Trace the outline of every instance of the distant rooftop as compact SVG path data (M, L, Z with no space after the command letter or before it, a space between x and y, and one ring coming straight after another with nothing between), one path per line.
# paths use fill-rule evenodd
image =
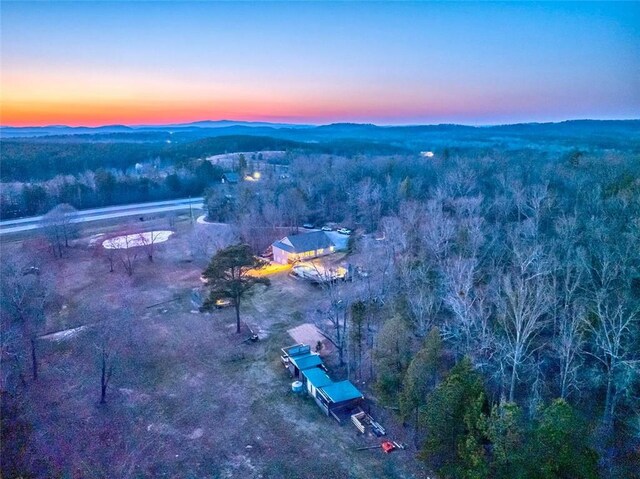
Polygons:
M232 172L228 172L223 174L223 178L228 182L231 183L238 183L240 179L240 177L238 173Z

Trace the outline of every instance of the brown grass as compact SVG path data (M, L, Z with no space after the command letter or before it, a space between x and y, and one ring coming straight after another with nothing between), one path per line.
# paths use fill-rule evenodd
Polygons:
M95 329L90 328L62 342L40 340L41 378L22 389L24 420L33 426L20 460L34 477L110 478L114 477L319 478L423 477L423 472L410 451L384 455L380 450L355 452L356 448L379 440L360 436L350 424L342 426L323 415L310 398L291 395L289 378L278 362L278 350L292 342L286 330L307 321L323 305L323 293L316 287L291 278L285 273L273 276L271 288L259 288L242 305L241 314L246 323L258 330L262 341L254 344L241 343L248 334L235 335L233 310L227 308L210 314L192 313L191 292L200 286L200 268L189 261L185 239L191 225L182 220L174 237L158 246L154 263L149 263L142 254L128 290L132 292L134 313L129 332L123 333L107 404L99 405L99 372ZM115 314L121 305L123 272L108 273L108 267L81 240L65 260L49 262L55 270L57 300L48 315L47 332L88 324L92 320L79 314L83 308L99 301ZM156 306L147 306L176 299Z

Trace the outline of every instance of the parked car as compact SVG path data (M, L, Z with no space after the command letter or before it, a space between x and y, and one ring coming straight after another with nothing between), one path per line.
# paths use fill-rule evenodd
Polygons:
M222 299L217 299L215 303L215 307L218 309L221 309L232 305L232 300L228 298L220 298Z
M303 228L308 229L313 229L314 227L314 225L310 223L304 223L303 226Z
M345 235L351 235L352 231L350 229L346 228L341 228L336 231L339 233Z
M333 231L333 228L330 226L326 225L322 227L322 231Z

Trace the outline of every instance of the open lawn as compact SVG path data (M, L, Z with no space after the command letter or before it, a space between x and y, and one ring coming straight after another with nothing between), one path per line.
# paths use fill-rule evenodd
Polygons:
M9 440L25 440L20 455L10 459L37 477L104 478L148 477L203 478L395 478L427 477L411 450L385 454L378 450L355 452L356 448L381 442L378 438L362 437L350 423L342 426L322 414L311 398L294 396L290 391L290 379L279 362L279 349L294 342L287 330L314 320L327 302L322 289L280 273L273 276L270 288L260 286L241 306L242 319L262 338L256 343L244 343L248 329L236 335L233 308L198 314L193 292L203 288L199 278L204 265L192 260L187 243L190 229L220 227L178 221L169 240L157 246L153 263L140 253L131 279L119 268L111 274L104 258L98 257L85 239L77 242L64 260L51 260L46 264L55 277L55 297L48 312L45 334L86 326L71 333L39 338L40 377L18 390L16 414L25 431L8 431ZM118 323L118 334L113 347L114 369L105 404L99 404L100 392L99 336L105 325L125 307L131 310L127 324ZM391 439L404 440L403 429L381 412L379 418L396 435ZM3 244L4 253L22 250L21 243ZM98 305L104 314L96 316L82 312ZM341 370L332 371L340 379Z

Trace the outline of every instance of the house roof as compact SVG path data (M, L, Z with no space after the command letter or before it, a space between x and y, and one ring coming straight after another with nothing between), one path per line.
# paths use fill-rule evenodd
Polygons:
M282 348L283 353L289 356L306 355L310 353L311 349L309 345L301 344L296 344L286 348Z
M363 394L348 380L346 380L335 383L322 387L321 390L333 403L337 403L358 398L364 398Z
M306 370L306 369L322 365L322 361L319 355L312 353L308 353L310 354L291 356L289 361L300 370Z
M313 367L315 368L305 369L302 373L313 386L318 389L329 385L333 383L333 382L325 372L321 368Z
M227 172L223 174L224 179L228 182L231 183L235 183L239 182L240 178L239 174L234 172Z
M279 241L274 242L273 246L292 253L299 253L303 252L329 248L335 245L324 231L317 231L313 232L288 236Z

